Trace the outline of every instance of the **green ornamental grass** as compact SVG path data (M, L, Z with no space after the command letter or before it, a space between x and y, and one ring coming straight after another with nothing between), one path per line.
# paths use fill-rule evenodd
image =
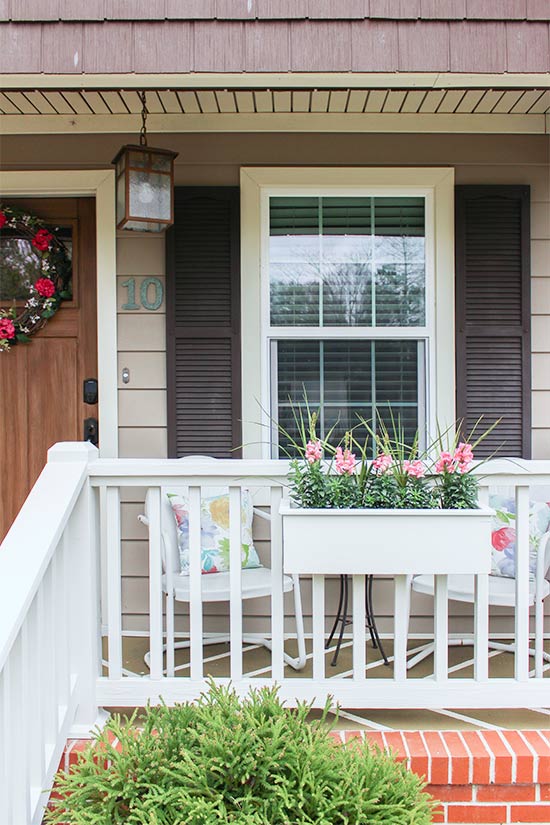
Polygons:
M198 702L169 707L148 707L140 733L131 722L113 718L68 773L60 772L56 780L57 799L53 799L45 821L70 825L214 825L221 822L243 825L425 825L431 822L433 801L423 790L424 783L392 758L356 740L345 746L333 742L327 720L328 705L318 721L306 721L311 706L302 703L296 710L284 707L275 688L253 689L245 699L239 699L233 689L212 685ZM113 734L121 744L120 751L111 744Z

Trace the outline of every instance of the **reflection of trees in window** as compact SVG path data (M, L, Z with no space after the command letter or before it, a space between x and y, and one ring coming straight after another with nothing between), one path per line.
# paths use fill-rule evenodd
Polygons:
M28 292L28 285L36 279L31 276L40 272L40 258L34 251L30 242L22 238L2 238L0 246L0 301L10 301L27 298Z

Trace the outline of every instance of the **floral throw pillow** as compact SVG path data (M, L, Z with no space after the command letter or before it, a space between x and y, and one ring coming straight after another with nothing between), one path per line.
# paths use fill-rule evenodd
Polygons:
M506 577L515 578L516 567L515 563L516 547L516 513L515 498L511 495L496 494L490 495L489 503L491 508L495 510L492 522L492 532L491 536L492 550L492 575ZM530 501L529 512L529 524L530 544L529 563L530 577L533 578L536 570L537 551L542 537L548 530L550 526L550 504L543 501Z
M201 498L201 570L203 574L229 571L229 495L227 489L210 490L210 496ZM167 494L176 520L181 574L189 575L189 499L186 490L181 493ZM252 538L253 504L249 490L243 490L241 498L241 528L242 544L241 555L243 568L255 568L261 566Z

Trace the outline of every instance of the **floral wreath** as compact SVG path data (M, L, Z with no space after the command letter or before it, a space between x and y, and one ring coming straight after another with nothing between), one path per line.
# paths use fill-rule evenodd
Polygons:
M17 235L30 240L33 248L39 257L37 272L29 272L23 283L28 292L23 308L14 306L8 309L0 309L0 352L9 351L16 343L28 343L31 336L44 326L49 319L56 313L62 301L72 299L71 278L72 266L68 251L62 240L52 233L44 221L36 216L10 206L0 204L0 230L7 229L16 231Z

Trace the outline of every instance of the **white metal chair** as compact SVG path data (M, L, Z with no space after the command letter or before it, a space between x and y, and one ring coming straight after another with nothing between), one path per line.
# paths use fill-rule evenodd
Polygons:
M535 648L530 648L528 653L538 661L550 662L550 654L543 651L544 633L544 600L550 592L550 584L546 578L550 565L550 532L546 532L541 538L537 551L535 575L529 583L529 606L535 606ZM489 575L489 606L516 607L516 582L514 578ZM453 574L448 576L448 596L449 600L471 603L475 603L475 587L474 576L470 575ZM409 597L407 608L410 619L410 597L411 591L434 597L434 577L429 575L408 576L410 586L407 590ZM407 669L411 668L434 652L434 643L430 642L407 660ZM488 645L490 649L508 652L515 652L515 644L504 643L489 639ZM448 639L449 646L473 645L473 637L471 636Z
M185 666L174 667L174 650L189 648L190 640L175 643L174 630L174 612L175 602L190 602L190 578L180 572L180 561L175 520L167 494L177 492L177 487L161 488L161 547L163 572L162 585L166 600L166 644L162 647L166 654L166 676L174 676L175 671ZM295 659L285 652L284 661L295 670L304 669L306 662L305 637L299 576L283 575L283 592L293 592L298 651L298 655ZM242 600L272 596L271 568L263 566L256 568L246 568L242 570ZM202 602L230 602L230 572L222 572L201 575ZM202 642L207 645L230 642L230 634L220 634L207 635ZM243 634L243 642L262 645L271 651L271 639ZM145 515L138 515L138 520L149 528L148 507L148 492L145 503ZM216 459L204 456L190 456L179 460L184 461L215 461ZM271 515L255 507L254 515L271 522ZM150 651L144 655L145 664L149 667Z

